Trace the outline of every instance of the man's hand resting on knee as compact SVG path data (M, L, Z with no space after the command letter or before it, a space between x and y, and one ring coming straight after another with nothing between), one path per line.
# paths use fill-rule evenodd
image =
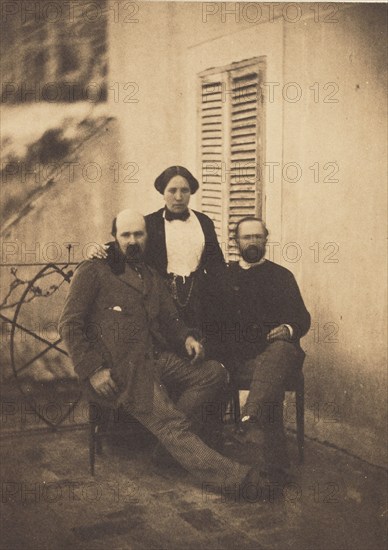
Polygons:
M204 350L202 344L193 337L192 336L188 336L185 342L185 346L187 353L190 357L192 357L191 363L194 363L200 360L204 359Z
M110 369L103 369L99 370L92 375L89 380L93 388L98 395L108 398L114 398L118 392L118 388L111 376Z

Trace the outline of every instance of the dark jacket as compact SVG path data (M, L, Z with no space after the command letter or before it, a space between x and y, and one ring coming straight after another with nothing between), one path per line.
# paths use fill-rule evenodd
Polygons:
M188 308L181 310L181 314L187 323L197 328L202 334L204 325L209 323L216 309L218 309L224 297L222 283L225 279L226 264L217 238L213 221L205 214L192 210L199 220L204 236L205 244L196 276L195 290ZM165 226L165 221L163 216L164 208L145 216L148 235L147 245L145 255L147 263L155 268L162 276L166 277L168 264L167 257ZM209 356L209 347L206 352Z
M243 271L237 262L232 262L229 266L227 272L228 296L228 306L230 310L226 316L233 322L228 324L229 335L236 344L235 348L237 353L244 358L254 357L267 343L266 336L274 328L285 323L293 328L293 341L298 344L301 337L305 335L310 327L310 315L306 308L296 281L292 273L287 269L273 262L267 260L262 264Z
M167 255L165 229L165 221L163 217L164 208L145 216L148 237L146 251L146 262L157 270L164 277L167 273ZM206 272L209 277L217 279L223 271L225 267L225 261L220 247L217 238L213 221L209 217L202 213L193 210L192 212L197 216L203 231L205 240L205 246L203 251L199 268L202 272Z
M253 358L264 350L268 343L266 339L268 333L274 328L283 324L290 324L293 330L293 342L299 347L299 339L306 334L310 326L310 315L305 306L296 281L292 273L284 267L267 260L263 264L255 266L245 270L240 267L238 262L231 262L226 271L225 281L222 286L225 293L221 308L215 308L213 314L205 326L204 335L207 346L214 350L212 354L228 365L233 365L231 358L236 357L236 365L243 361Z
M191 332L178 317L174 304L164 281L152 268L145 267L142 281L132 269L125 270L125 265L113 263L109 260L91 260L81 263L74 274L59 325L59 330L68 350L76 371L82 381L86 381L101 365L111 369L112 377L119 386L120 394L116 405L123 403L131 403L133 407L145 410L149 409L152 403L153 387L153 347L156 341L159 348L168 347L169 342L182 344Z

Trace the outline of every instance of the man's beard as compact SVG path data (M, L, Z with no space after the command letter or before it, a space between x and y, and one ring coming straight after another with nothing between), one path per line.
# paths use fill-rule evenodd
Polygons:
M258 246L254 244L250 244L250 245L245 248L245 249L241 251L241 254L244 260L249 263L256 263L260 261L263 257L265 253L265 248L263 247Z
M143 252L139 244L129 244L126 249L125 258L127 263L134 263L141 262L143 259Z

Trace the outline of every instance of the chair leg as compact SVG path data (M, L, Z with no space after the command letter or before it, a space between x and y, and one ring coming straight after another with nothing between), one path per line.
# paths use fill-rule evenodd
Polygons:
M93 477L95 473L95 468L96 454L99 455L102 453L101 428L101 424L103 423L103 414L101 414L101 411L98 406L97 408L95 403L89 402L89 412L88 410L89 418L89 456L90 472Z
M296 393L296 407L297 429L297 438L299 458L299 462L302 464L304 461L304 382L303 377L298 385Z
M234 412L234 421L237 422L239 421L241 415L240 402L239 388L234 388L232 392L233 414Z
M103 450L102 443L102 439L101 435L102 429L101 431L101 426L96 426L96 454L100 456L101 455Z
M96 455L101 455L103 450L102 443L102 437L109 421L110 409L105 409L100 407L94 403L90 402L89 405L89 423L90 427L89 432L89 459L91 476L95 474L95 467Z
M89 458L90 472L93 477L95 473L95 465L96 443L96 430L97 426L94 422L90 422L89 435Z

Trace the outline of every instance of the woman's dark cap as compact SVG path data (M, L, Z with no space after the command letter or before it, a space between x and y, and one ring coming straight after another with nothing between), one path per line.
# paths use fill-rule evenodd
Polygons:
M171 166L162 172L156 179L154 183L155 187L159 193L163 194L169 182L173 177L178 175L184 177L187 181L189 185L191 194L193 194L199 189L199 184L196 178L191 174L189 170L181 166Z

